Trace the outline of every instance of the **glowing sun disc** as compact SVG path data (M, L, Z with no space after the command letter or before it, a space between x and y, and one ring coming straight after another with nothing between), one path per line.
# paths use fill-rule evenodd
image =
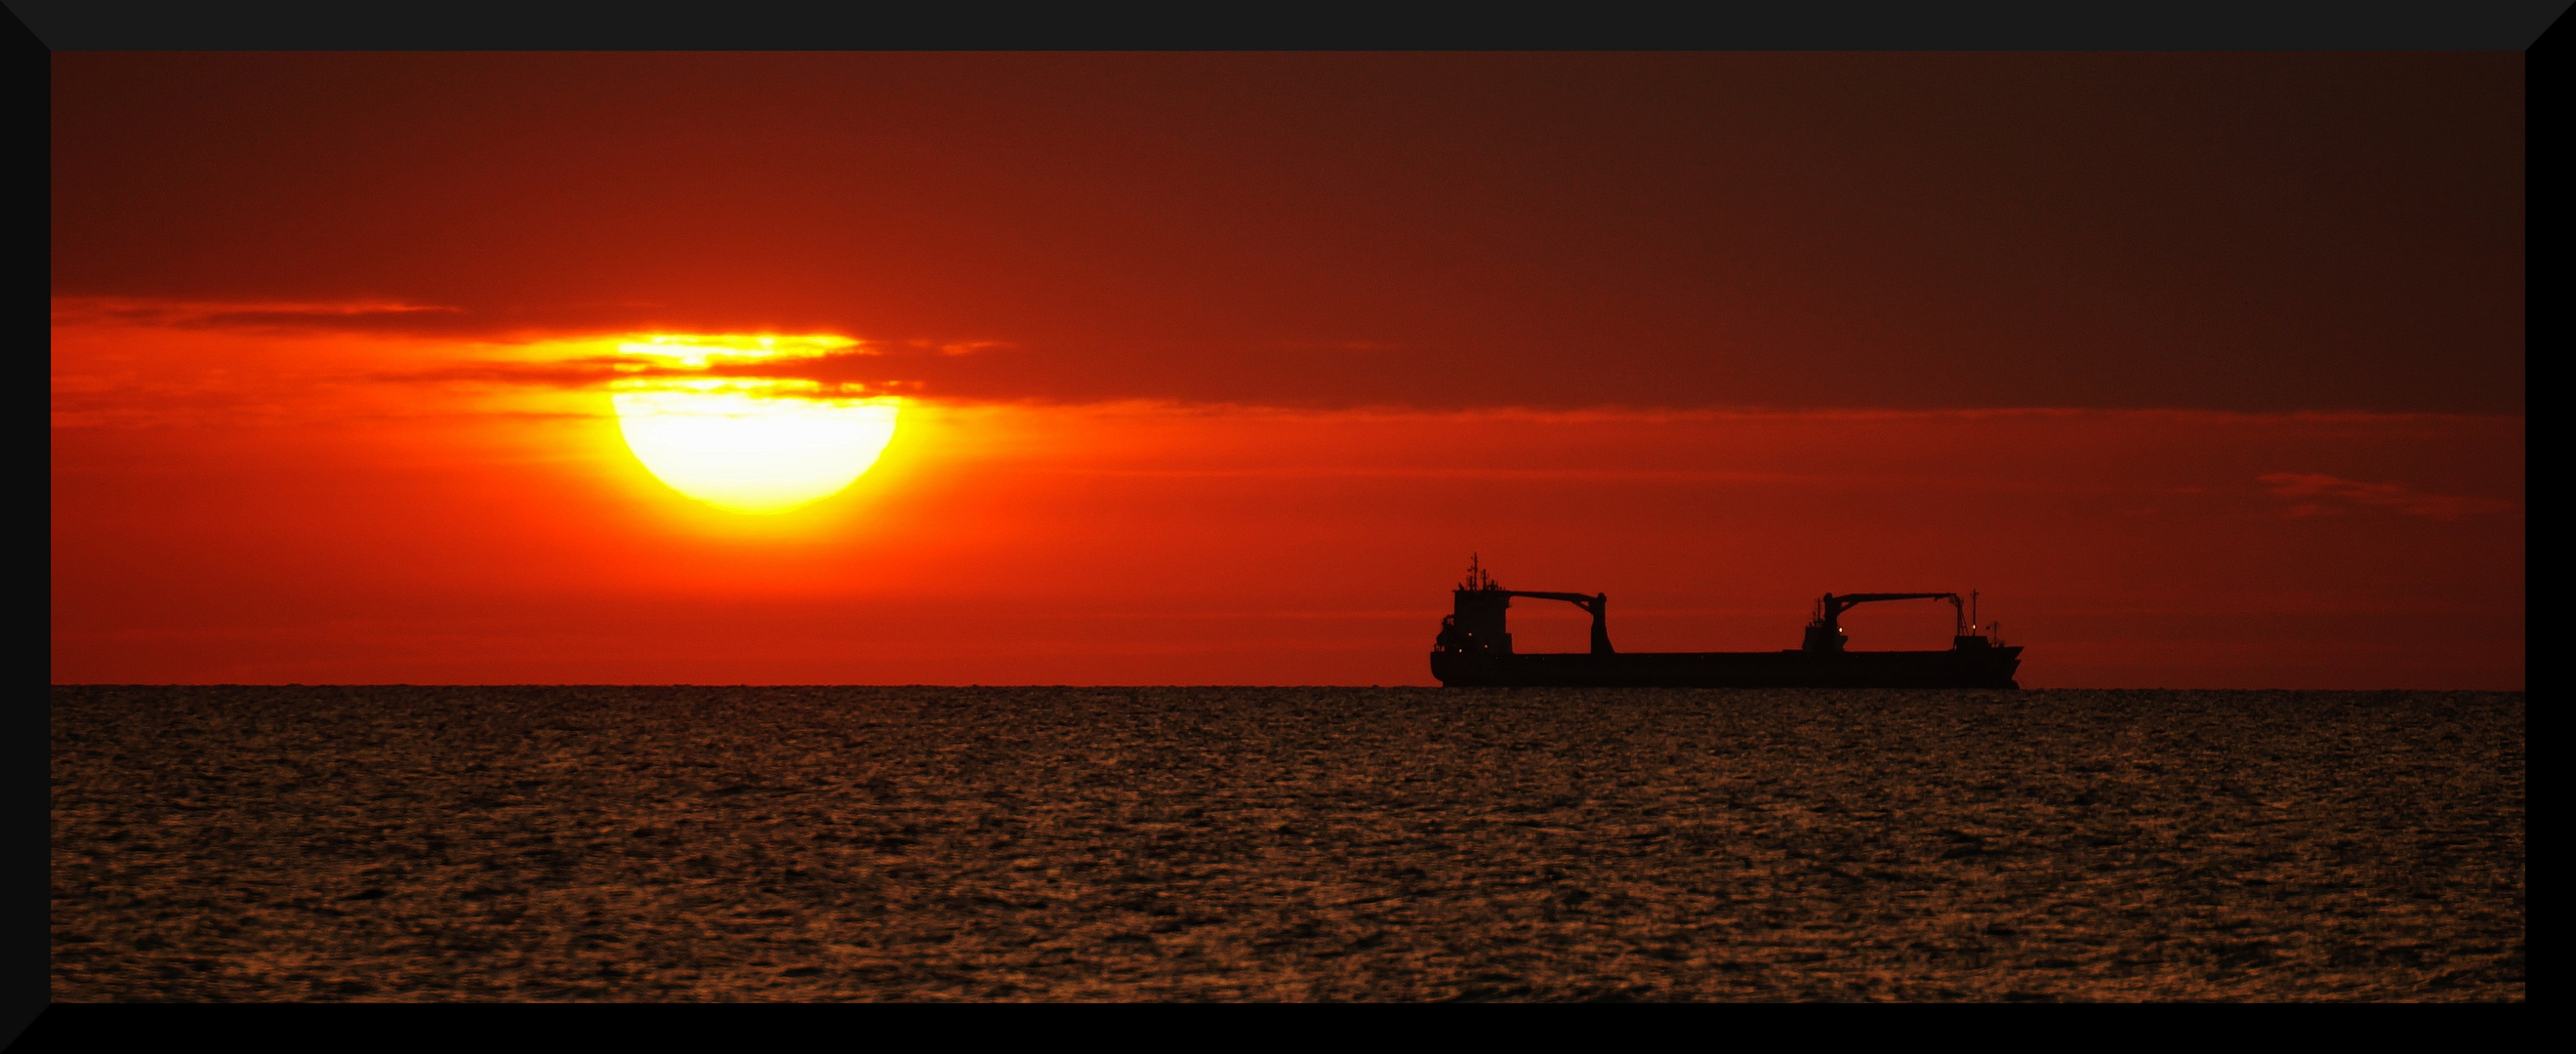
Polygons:
M615 393L611 397L627 447L657 479L686 495L730 511L759 514L784 512L843 490L874 464L894 434L899 408L893 399L829 400L757 394L737 384L696 385L683 384Z

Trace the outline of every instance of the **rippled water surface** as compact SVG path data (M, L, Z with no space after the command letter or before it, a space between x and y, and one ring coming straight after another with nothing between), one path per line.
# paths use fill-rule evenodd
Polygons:
M56 1000L967 1000L2524 999L2525 986L2525 702L2521 693L1462 691L1402 689L494 688L53 688L51 695L52 994Z

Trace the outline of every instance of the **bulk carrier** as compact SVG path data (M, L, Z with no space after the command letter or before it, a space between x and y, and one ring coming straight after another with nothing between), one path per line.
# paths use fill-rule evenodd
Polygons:
M1449 687L1616 687L2013 689L2022 647L2005 645L1993 626L1977 624L1956 592L1825 594L1817 603L1800 648L1769 652L1619 653L1612 648L1606 625L1606 594L1503 590L1479 565L1471 563L1467 579L1453 590L1454 613L1444 619L1430 658L1433 676ZM1955 608L1953 646L1945 651L1849 652L1839 616L1857 604L1914 599L1946 600ZM1515 653L1505 616L1513 597L1566 601L1592 615L1589 653Z

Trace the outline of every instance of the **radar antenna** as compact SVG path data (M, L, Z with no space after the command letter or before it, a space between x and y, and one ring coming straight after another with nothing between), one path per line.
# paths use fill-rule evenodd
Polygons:
M1494 590L1499 588L1489 574L1481 569L1479 555L1471 553L1471 564L1465 581L1460 588L1465 590L1478 591Z

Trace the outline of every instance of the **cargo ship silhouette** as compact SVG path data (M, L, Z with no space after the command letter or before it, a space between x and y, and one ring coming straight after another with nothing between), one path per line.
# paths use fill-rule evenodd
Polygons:
M1430 658L1433 676L1449 687L1985 688L2013 690L2022 647L2005 645L1992 626L1976 624L1957 593L1826 593L1817 603L1800 648L1773 652L1619 653L1612 648L1606 626L1606 595L1502 589L1477 563L1471 562L1467 579L1453 590L1454 612L1445 618ZM1911 599L1948 600L1956 611L1953 646L1945 651L1848 652L1838 618L1856 604ZM1593 616L1589 653L1515 653L1505 615L1513 596L1573 602Z

